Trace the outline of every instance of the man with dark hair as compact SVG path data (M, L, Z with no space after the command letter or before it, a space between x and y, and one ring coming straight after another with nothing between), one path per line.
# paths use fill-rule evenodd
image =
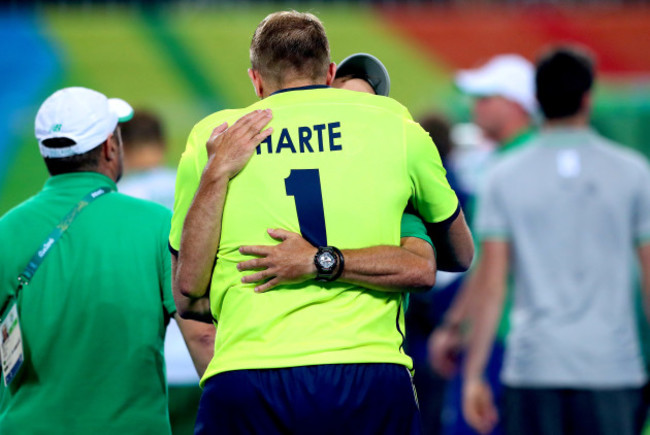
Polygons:
M156 202L170 209L173 207L173 195L176 175L175 170L164 166L166 144L162 124L159 118L150 112L137 110L134 114L133 118L122 125L122 137L124 145L124 155L125 175L119 184L119 191L128 195Z
M386 68L382 62L374 56L366 53L355 53L342 60L337 67L336 74L332 86L337 88L364 92L388 97L390 92L390 77Z
M86 88L74 87L57 91L42 104L36 117L35 130L41 153L52 176L38 194L14 208L0 219L0 323L11 321L10 335L1 342L4 382L0 383L0 431L4 434L42 433L55 434L126 433L170 433L162 343L169 318L176 312L171 292L170 262L166 241L169 231L170 212L161 206L117 193L115 184L122 174L123 151L118 123L132 116L132 108L125 102Z
M584 98L589 97L589 92L592 87L594 79L594 67L592 59L585 54L573 49L561 49L554 52L549 52L539 60L537 68L537 88L536 95L546 120L551 120L569 117L578 113L584 104Z
M467 269L473 254L473 245L453 191L449 187L433 143L402 106L389 98L328 88L335 75L335 65L330 63L327 39L319 20L311 14L283 12L270 15L259 24L253 39L249 75L261 101L245 109L215 113L195 126L180 164L170 245L179 254L174 267L174 295L181 315L218 322L214 356L202 380L204 390L197 421L197 433L298 433L370 432L375 433L418 433L418 414L409 376L410 360L400 348L403 327L402 294L405 287L423 285L418 264L429 270L434 267L415 254L409 257L410 267L396 267L387 274L376 274L377 263L403 265L399 245L401 216L409 202L430 226L442 268ZM258 293L236 266L244 260L239 247L269 244L271 237L283 240L285 234L276 227L302 234L308 242L305 270L316 270L306 282L279 285L273 291ZM377 245L386 255L373 258L374 249L341 249L334 247L359 248ZM240 128L226 128L228 123L257 108L241 119Z
M50 175L59 175L64 173L81 172L93 169L98 165L101 153L101 148L96 148L84 153L65 157L55 158L44 157L45 164ZM52 138L41 141L46 148L55 149L61 149L71 147L75 145L75 141L67 138ZM114 137L119 138L120 131L117 128L113 133Z
M512 265L514 306L504 365L501 376L506 388L503 415L506 433L556 435L576 433L630 435L641 432L638 425L642 402L641 389L645 379L634 318L634 279L632 272L638 257L641 266L643 292L647 307L650 299L650 170L643 156L602 138L588 127L594 74L591 61L585 53L572 47L560 47L542 56L537 65L536 80L538 100L545 117L542 132L526 148L516 151L501 161L490 171L480 204L476 229L482 241L482 259L475 273L481 288L476 294L476 315L464 368L463 409L468 422L482 433L488 432L498 419L490 389L483 379L485 364L504 299L506 276Z

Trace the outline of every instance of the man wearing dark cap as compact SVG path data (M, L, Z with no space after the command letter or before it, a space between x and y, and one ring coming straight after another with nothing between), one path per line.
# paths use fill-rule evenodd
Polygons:
M387 70L381 61L376 57L366 53L357 53L347 57L341 61L337 68L334 81L332 83L332 87L377 94L376 95L388 96L390 92L390 77Z
M163 340L168 319L176 312L171 293L170 263L166 240L169 232L170 211L161 206L117 193L115 184L122 174L122 144L119 124L132 116L132 108L122 99L109 99L101 93L86 88L75 87L58 90L42 104L36 117L35 130L41 154L51 176L41 191L0 218L0 323L9 325L10 335L1 341L3 377L0 387L0 432L7 435L33 433L85 435L95 433L170 434L163 352Z

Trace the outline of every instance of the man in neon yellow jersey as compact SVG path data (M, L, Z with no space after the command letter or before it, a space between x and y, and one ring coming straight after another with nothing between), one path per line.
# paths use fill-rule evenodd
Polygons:
M245 282L267 281L257 286L256 290L261 292L266 291L283 282L312 279L316 272L314 263L303 259L313 259L313 247L300 234L276 229L274 233L281 244L254 247L244 246L240 248L240 253L260 256L264 259L243 262L238 265L239 270L265 269L257 273L244 278ZM335 78L332 83L332 87L377 95L388 96L390 89L390 77L387 70L381 61L368 53L357 53L344 58L337 67ZM414 269L415 264L398 262L393 258L392 265L381 262L381 256L385 255L385 247L375 247L373 251L368 253L374 256L367 261L374 264L374 274L358 274L354 283L362 285L371 284L375 275L386 275L393 274L390 285L385 289L379 286L375 290L400 291L406 290L417 291L428 291L432 286L436 267L427 267L426 263L418 262L419 268ZM422 257L435 266L435 258L433 250L429 248L432 244L422 220L409 212L402 216L400 246L411 253ZM406 281L402 283L398 277L406 271L415 276L419 276L422 284ZM410 255L402 251L399 260L408 261ZM406 295L403 310L407 311L408 299Z
M400 219L408 203L428 222L438 253L439 267L455 270L467 269L473 254L473 245L453 191L449 187L432 142L401 105L390 99L329 88L335 74L322 24L310 14L287 12L270 15L257 27L251 49L252 68L249 74L262 101L244 110L222 111L205 119L194 128L180 166L170 246L179 250L174 276L174 295L182 316L219 321L214 357L203 378L204 390L197 422L197 433L229 432L276 433L306 431L327 433L355 430L419 433L418 413L409 378L410 359L400 350L401 336L399 328L401 293L376 292L349 283L366 267L372 274L373 264L363 260L364 250L340 251L335 245L350 249L384 244L399 251ZM244 258L239 251L240 245L258 245L272 241L264 232L272 226L299 232L318 249L310 260L317 267L317 279L297 285L282 285L272 292L256 294L252 285L244 284L236 265ZM385 288L390 276L376 275L376 282ZM224 133L226 126L256 108ZM270 129L262 130L271 119L269 107L275 115ZM208 157L202 147L209 137Z
M391 287L384 289L390 291L402 290L419 291L428 291L435 281L435 258L432 242L421 219L414 215L406 213L402 217L400 246L427 261L409 262L409 267L393 258L391 264L382 264L383 268L379 267L380 258L371 258L370 261L375 264L376 274L358 276L359 284L364 285L376 275L385 275L392 274ZM264 279L273 274L273 282L268 281L257 287L258 291L265 291L286 280L295 280L299 277L303 280L307 280L314 264L310 261L307 269L299 254L305 254L305 241L300 234L277 230L278 239L287 242L268 246L260 256L266 257L266 261L243 262L239 264L239 270L259 269L263 268L267 271L261 275L245 277L248 282L255 282L257 277ZM388 72L382 62L374 56L364 53L356 53L344 59L338 66L335 78L332 83L332 87L378 95L388 96L390 89L390 78ZM386 247L375 247L373 256L382 256ZM415 257L403 252L399 259L405 262ZM241 247L240 252L247 255L248 247ZM417 281L409 280L407 273L412 276L418 276ZM197 366L201 375L206 367ZM404 299L404 305L408 305L408 295ZM178 254L176 250L172 250L174 256ZM376 287L381 291L383 287Z

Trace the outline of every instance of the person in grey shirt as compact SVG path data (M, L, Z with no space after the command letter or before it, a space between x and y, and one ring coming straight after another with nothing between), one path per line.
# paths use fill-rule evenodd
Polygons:
M464 369L463 411L468 422L481 433L489 432L499 418L489 388L482 377L505 294L507 271L512 271L514 303L502 377L506 390L503 418L507 434L611 434L622 435L638 433L642 401L641 389L646 380L634 317L635 260L640 260L644 298L650 303L650 170L646 160L637 153L605 139L589 128L590 97L594 76L592 59L585 53L573 47L556 48L539 59L536 74L537 97L545 118L544 129L527 147L513 152L490 169L479 208L476 226L481 241L482 259L477 275L482 284L474 302L477 308Z

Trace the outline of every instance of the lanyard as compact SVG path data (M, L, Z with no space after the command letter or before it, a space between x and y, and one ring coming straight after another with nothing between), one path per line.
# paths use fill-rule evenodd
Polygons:
M114 190L106 187L92 190L78 202L50 233L34 254L23 271L18 277L18 285L16 290L3 305L0 311L0 327L2 331L0 338L0 359L3 379L5 387L11 385L15 386L20 373L24 373L23 367L27 357L25 350L23 336L20 326L18 304L18 298L20 290L27 285L53 246L63 235L82 210L98 198Z
M38 268L42 263L54 244L60 239L71 224L83 209L98 198L112 191L112 188L104 187L95 189L83 197L69 212L50 233L34 254L23 271L18 277L18 285L15 296L17 298L20 291L24 286L28 285Z

